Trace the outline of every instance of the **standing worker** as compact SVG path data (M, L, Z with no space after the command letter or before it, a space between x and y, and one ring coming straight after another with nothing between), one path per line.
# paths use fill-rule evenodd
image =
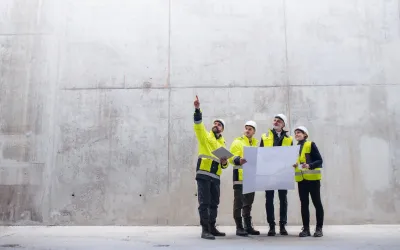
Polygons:
M320 194L320 180L322 179L321 170L323 161L319 151L315 143L307 140L309 133L306 127L300 126L294 130L295 138L300 146L300 150L297 164L293 165L295 168L295 180L298 184L298 190L301 203L301 212L303 224L302 232L299 233L299 237L304 237L311 236L309 224L310 223L309 202L309 195L310 195L316 211L316 229L313 237L322 237L323 235L322 229L324 217L324 212Z
M287 135L287 133L284 129L287 124L287 119L285 115L281 114L277 114L274 118L273 123L273 130L269 129L267 135L266 133L262 134L260 145L260 147L290 146L294 145L292 136ZM270 228L267 236L276 236L275 228L274 203L274 189L265 191L266 202L265 206L266 206L267 221ZM280 203L280 235L289 235L285 228L285 226L287 223L287 190L278 190L278 192Z
M246 236L249 234L253 235L257 235L261 234L252 227L252 220L251 215L252 205L254 201L255 192L243 194L243 188L242 184L243 178L243 171L242 166L246 163L246 159L243 158L244 154L244 146L249 146L256 147L258 143L257 139L253 138L257 127L256 122L252 121L246 121L245 126L244 135L241 136L235 139L231 145L230 150L234 156L228 160L233 166L233 184L234 194L233 215L236 225L236 235L241 236ZM242 214L243 216L245 227L243 227Z
M202 230L201 238L208 239L215 239L215 236L225 236L226 234L218 231L215 225L217 216L219 201L220 203L220 177L222 170L228 167L228 162L226 158L220 159L216 158L211 152L221 147L226 147L224 137L222 136L225 126L223 119L218 119L214 120L212 130L208 133L202 120L202 113L200 109L200 103L197 95L194 104L195 109L194 118L194 129L198 142L198 158L196 172L197 189L199 206L198 208Z

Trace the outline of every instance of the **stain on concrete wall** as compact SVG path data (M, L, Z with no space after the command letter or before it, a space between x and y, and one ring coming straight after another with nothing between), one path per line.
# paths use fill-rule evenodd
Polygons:
M0 222L7 224L40 223L46 225L198 225L195 167L197 156L197 143L193 130L193 99L196 94L200 97L206 127L210 128L213 117L222 117L227 123L225 135L228 145L242 133L244 121L252 119L258 122L257 138L268 129L274 114L285 113L289 117L291 130L298 125L306 125L322 153L324 164L322 195L327 224L399 223L400 200L399 89L400 38L399 1L391 0L348 1L344 2L311 0L249 1L193 1L189 3L182 0L122 1L34 0L5 0L0 3L0 137ZM232 168L223 172L218 224L232 225ZM289 224L301 224L297 189L289 192ZM255 224L265 224L264 193L257 192L253 212ZM276 197L276 216L279 211Z

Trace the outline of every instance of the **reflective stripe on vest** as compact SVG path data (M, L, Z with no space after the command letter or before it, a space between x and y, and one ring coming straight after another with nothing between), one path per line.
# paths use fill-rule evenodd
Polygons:
M221 178L217 175L206 171L200 170L199 170L195 173L199 174L206 175L219 180Z
M273 147L274 139L274 135L272 131L270 129L267 137L266 133L262 134L262 136L261 138L263 142L264 147ZM290 135L289 137L284 136L282 143L282 146L291 146L293 139Z
M299 182L303 180L321 180L322 178L321 172L321 168L316 168L311 170L309 169L299 169L297 166L295 169L295 182ZM312 142L310 141L305 141L302 150L299 157L298 156L297 164L301 164L306 163L306 154L309 154L311 151L311 146Z
M236 185L242 185L242 181L233 181L233 184Z
M233 169L242 169L242 166L233 166Z
M218 158L211 156L203 155L199 155L198 158L205 158L210 159L219 163L220 163L220 160Z

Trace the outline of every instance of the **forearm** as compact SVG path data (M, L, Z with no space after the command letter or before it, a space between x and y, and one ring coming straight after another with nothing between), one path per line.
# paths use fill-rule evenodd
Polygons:
M322 168L322 165L323 161L321 160L315 160L317 161L312 161L314 162L310 163L309 164L310 169L321 168Z
M195 109L194 116L194 123L196 124L200 124L202 121L202 113L200 109Z

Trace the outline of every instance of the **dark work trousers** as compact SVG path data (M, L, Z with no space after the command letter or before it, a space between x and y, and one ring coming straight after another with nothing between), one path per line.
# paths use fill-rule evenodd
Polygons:
M275 225L274 206L274 190L267 190L269 191L265 191L266 202L265 206L266 208L267 220L268 224L273 225ZM288 205L287 198L287 190L278 190L279 199L280 203L280 224L286 225L287 221L287 209Z
M298 183L298 190L301 203L301 212L303 223L303 227L309 229L310 218L309 205L309 195L310 195L316 211L316 219L317 227L323 227L324 212L321 200L320 191L320 185L321 187L320 181L310 181L304 180Z
M198 199L199 205L198 209L200 218L200 222L202 226L207 226L210 224L215 224L216 222L218 206L220 201L220 183L212 180L197 179Z
M234 189L234 199L233 212L233 216L236 220L236 218L241 218L242 215L244 217L242 218L250 217L252 208L252 205L254 201L255 194L254 192L245 194L243 194L243 190L242 187L238 187Z

